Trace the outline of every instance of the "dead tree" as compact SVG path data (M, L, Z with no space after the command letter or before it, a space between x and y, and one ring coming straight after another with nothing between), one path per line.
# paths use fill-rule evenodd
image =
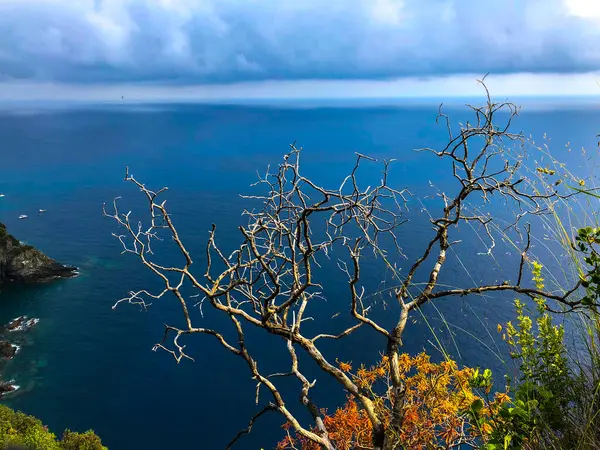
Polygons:
M360 188L358 178L360 166L374 159L358 153L353 170L336 189L322 188L301 174L300 150L293 145L276 170L268 172L256 183L267 192L246 198L262 202L262 209L243 212L249 223L239 228L241 243L231 254L224 253L217 242L217 228L213 224L206 248L207 264L200 273L194 270L192 257L178 232L161 196L167 190L152 191L127 172L125 180L137 186L147 198L150 218L146 227L119 212L117 199L112 212L103 213L116 221L124 233L116 236L122 244L125 253L132 253L164 283L164 289L156 294L145 290L132 292L114 305L125 302L148 307L148 301L170 295L181 307L183 326L166 325L163 340L153 348L167 351L179 362L188 357L181 339L192 334L206 334L217 340L223 348L244 360L252 377L257 381L257 391L266 390L271 398L227 447L232 446L240 436L250 431L255 420L270 410L281 414L294 432L328 450L334 450L320 410L310 392L316 381L310 381L302 371L297 354L298 349L314 360L322 372L333 378L367 413L373 428L373 449L394 450L402 424L403 385L398 364L398 355L408 318L427 303L445 298L504 291L552 300L573 310L584 306L574 297L581 280L565 292L543 291L524 285L524 270L529 249L529 227L513 282L449 289L438 286L438 277L444 266L448 250L453 244L451 233L463 222L477 223L493 240L493 216L468 213L468 200L501 196L520 210L517 219L544 211L544 202L560 196L557 191L534 192L520 171L520 159L509 157L510 148L519 148L525 141L522 134L513 134L509 128L519 109L512 103L493 101L483 84L487 96L484 106L470 106L474 120L454 129L448 117L440 111L438 121L447 128L448 142L443 149L422 149L451 163L452 173L457 183L457 194L450 196L440 193L444 205L440 213L431 219L432 237L406 274L394 272L397 283L394 296L399 312L394 326L387 328L371 318L361 281L361 258L368 251L385 260L391 269L400 251L400 228L409 191L392 188L388 180L389 161L383 161L381 182L375 187ZM392 407L391 422L386 427L371 394L364 391L319 348L319 343L328 339L342 339L364 326L385 338L387 345L383 350L390 360L391 385L388 394ZM320 259L335 254L348 278L346 307L355 323L348 328L309 336L302 329L305 322L318 314L320 285L315 275ZM246 342L245 332L248 326L258 328L284 341L289 354L290 371L284 374L263 374ZM199 325L198 298L190 299L181 290L188 285L196 290L205 308L209 307L229 318L237 334L235 341L226 339L224 331ZM276 382L281 375L298 379L301 402L311 414L312 424L302 424L291 410ZM164 235L171 237L181 254L182 265L167 267L154 260L152 245Z

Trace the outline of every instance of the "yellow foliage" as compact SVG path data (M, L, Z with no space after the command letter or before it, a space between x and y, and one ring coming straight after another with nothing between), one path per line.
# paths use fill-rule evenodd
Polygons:
M470 383L476 371L470 368L458 369L457 362L450 360L434 363L427 354L421 353L413 357L407 354L398 355L400 375L405 387L402 406L402 426L396 438L399 448L422 449L451 447L461 442L473 442L492 432L492 425L486 421L481 429L471 423L470 408L474 401L481 400L485 406L481 413L488 418L498 410L501 404L511 400L507 393L497 393L492 401L487 402L475 392ZM346 403L331 415L324 411L324 422L329 434L329 438L338 450L350 450L356 447L370 447L372 443L372 425L365 411L360 408L354 397L349 396ZM375 401L377 415L385 426L389 425L393 408L388 358L384 357L377 365L368 368L363 365L353 374L350 363L338 362L340 369L350 375L356 385L368 393ZM278 449L320 450L318 445L302 437L293 437L287 426L288 436L278 444ZM490 386L484 390L489 391Z

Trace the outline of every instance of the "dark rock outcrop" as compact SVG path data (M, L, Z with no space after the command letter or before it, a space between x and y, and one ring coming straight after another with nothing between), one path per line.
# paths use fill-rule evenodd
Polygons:
M0 358L8 359L12 359L15 354L16 354L17 350L18 347L14 345L9 342L4 340L5 341L0 341Z
M32 318L30 319L26 316L20 316L12 320L1 330L10 332L15 331L26 331L33 327L39 322L39 318Z
M28 331L39 322L39 318L29 318L26 316L19 316L0 328L0 377L4 374L4 370L7 362L15 357L20 351L21 346L12 342L13 339L20 344L28 341L23 339L23 333ZM4 395L14 392L20 388L13 380L5 381L0 378L0 401Z
M0 382L0 398L6 393L14 391L19 388L9 382Z
M10 281L30 283L44 282L59 278L67 278L76 275L76 268L63 265L48 257L38 250L31 246L21 244L18 240L8 233L4 224L0 223L0 284Z

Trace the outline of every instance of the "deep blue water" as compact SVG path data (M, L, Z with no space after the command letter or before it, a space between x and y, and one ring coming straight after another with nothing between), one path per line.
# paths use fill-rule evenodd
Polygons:
M131 256L120 255L120 246L110 235L117 230L115 224L101 215L101 204L121 195L126 205L139 203L139 192L122 181L126 164L137 178L155 187L169 186L168 201L175 222L201 267L204 244L212 222L218 224L220 244L231 251L241 239L236 231L245 202L237 194L251 193L256 171L278 163L292 141L304 147L305 171L319 182L336 187L353 165L355 151L381 158L396 158L390 178L397 187L408 186L415 195L411 207L413 221L401 232L401 244L408 256L415 256L431 232L415 198L433 194L430 181L443 188L452 188L451 172L431 155L413 152L413 148L442 144L445 130L435 124L437 106L412 108L288 108L217 106L171 106L140 109L89 109L3 114L0 118L0 193L0 218L14 235L62 262L81 267L80 277L41 286L9 287L0 292L0 322L25 313L42 320L24 339L22 352L6 369L5 377L13 376L23 388L5 402L42 419L54 430L94 428L111 449L222 448L254 412L254 385L241 361L226 353L208 337L194 336L186 342L196 362L185 361L178 365L167 353L149 351L162 335L164 322L180 320L179 309L172 299L160 300L146 312L125 304L113 311L111 305L130 290L159 287L155 279ZM489 349L503 349L491 340L497 323L511 317L510 298L456 300L428 307L427 313L441 343L465 364L490 366L502 372L504 366ZM578 151L567 153L565 145L595 149L600 114L595 108L524 111L515 126L540 139L546 131L557 156L570 163L574 171L586 171ZM495 259L479 255L480 243L465 231L459 259L452 255L442 279L452 285L502 277L502 269L514 261L514 256L499 248ZM372 362L383 345L368 332L360 332L339 344L327 344L324 351L339 354L341 360ZM264 419L239 445L245 449L271 448L282 436L278 417ZM333 314L344 299L346 284L333 265L325 263L321 276L327 281L323 314ZM414 353L426 348L432 352L432 334L422 319L407 330L404 349ZM277 356L285 350L283 342L254 335L251 343L262 352L261 367L277 369ZM334 408L344 397L322 376L314 390L322 407ZM367 262L364 274L365 284L375 288L385 275L375 262ZM378 167L366 165L365 185L377 182ZM374 298L376 312L384 321L387 314L381 299ZM441 323L441 314L455 328L453 337ZM485 344L459 330L470 328ZM339 330L344 322L320 322ZM27 221L16 219L22 212L31 215ZM407 262L398 256L395 261L404 268ZM463 111L455 111L457 120L464 117ZM287 402L297 404L296 393ZM39 217L38 208L49 210Z

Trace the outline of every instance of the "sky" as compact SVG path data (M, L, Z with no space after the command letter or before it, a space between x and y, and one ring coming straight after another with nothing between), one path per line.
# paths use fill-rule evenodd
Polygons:
M125 97L142 101L157 99L186 99L364 97L468 96L481 91L475 80L490 72L489 84L500 95L600 95L600 0L0 0L0 100L70 99L107 100Z

